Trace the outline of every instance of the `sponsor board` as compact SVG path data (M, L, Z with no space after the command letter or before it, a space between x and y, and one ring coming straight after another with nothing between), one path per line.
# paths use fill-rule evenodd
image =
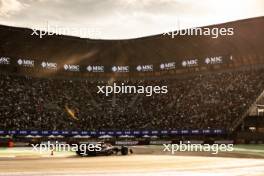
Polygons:
M19 59L18 58L17 63L19 66L30 67L34 67L34 60L28 59Z
M182 62L182 66L185 67L194 67L198 66L198 59L191 59L187 60L183 60Z
M137 71L140 72L146 72L153 71L153 65L138 65L136 68Z
M113 66L112 68L112 72L129 72L129 66Z
M86 70L89 72L104 72L104 66L100 66L90 65L86 67Z
M8 57L0 57L0 65L9 65L10 64L10 60L12 60Z
M80 70L80 66L79 65L65 64L64 65L64 70L67 71L79 72Z
M115 145L138 145L139 141L115 141Z
M45 69L54 70L58 69L57 68L57 63L52 62L48 62L45 61L41 62L41 67Z
M205 62L205 64L209 65L209 64L213 65L214 64L222 64L223 62L223 57L221 56L217 56L215 57L207 57L204 62Z
M161 63L160 65L160 69L163 70L169 70L177 68L176 67L176 62L169 62L167 63Z

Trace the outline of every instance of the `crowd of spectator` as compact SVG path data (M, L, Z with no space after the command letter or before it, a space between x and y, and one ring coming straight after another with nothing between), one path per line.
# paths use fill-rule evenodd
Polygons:
M128 85L157 86L168 86L168 94L154 94L150 97L143 94L112 94L109 96L97 93L98 90L97 85L108 85L113 82L101 81L93 81L85 79L77 79L41 78L3 74L0 74L0 129L3 130L130 130L141 130L146 129L150 130L191 129L225 129L230 127L243 115L264 89L264 70L260 69L256 70L250 70L222 72L214 73L198 74L171 79L161 80L149 80L127 81L124 83ZM118 83L125 81L115 81Z

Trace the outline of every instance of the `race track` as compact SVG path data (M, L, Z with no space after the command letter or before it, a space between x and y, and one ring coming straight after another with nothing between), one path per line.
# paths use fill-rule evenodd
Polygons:
M57 176L61 175L74 176L94 175L98 176L113 175L120 176L124 175L135 176L147 175L152 176L160 175L203 176L264 176L264 159L258 159L240 158L218 157L190 156L160 155L131 155L127 156L92 157L57 157L53 156L39 157L28 157L0 158L0 176L13 176L26 175L33 176L42 175Z

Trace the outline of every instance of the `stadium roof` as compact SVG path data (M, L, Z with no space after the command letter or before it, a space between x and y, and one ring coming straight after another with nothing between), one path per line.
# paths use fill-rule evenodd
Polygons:
M182 36L178 35L173 38L169 35L158 35L126 40L96 40L67 36L44 36L42 39L35 35L31 35L33 30L29 29L5 26L0 26L0 55L4 56L37 59L47 59L51 61L76 64L82 64L119 65L142 64L146 64L176 61L179 59L189 59L199 57L231 54L233 55L242 56L254 54L264 56L264 49L263 51L264 42L263 33L264 29L264 17L254 18L221 24L202 27L211 29L216 28L234 28L234 35L230 36L220 36L217 38L212 38L212 36L203 36L186 35Z

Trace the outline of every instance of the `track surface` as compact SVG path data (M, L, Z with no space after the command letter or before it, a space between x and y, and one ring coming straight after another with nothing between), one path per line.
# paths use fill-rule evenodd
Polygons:
M133 151L137 154L126 156L90 157L77 157L74 152L55 152L53 156L48 152L41 153L34 151L30 147L6 148L1 148L0 153L0 176L26 176L24 175L33 176L41 175L56 176L81 176L88 175L103 176L110 175L123 176L121 175L138 176L146 175L153 176L161 175L198 176L264 176L264 154L263 145L248 145L246 146L238 146L235 152L221 153L214 155L209 153L191 152L179 153L172 155L168 153L164 153L161 146L137 146L133 147Z
M158 175L205 176L264 176L264 159L231 158L225 157L177 156L173 155L132 155L128 156L120 156L98 157L87 157L83 158L75 157L58 158L53 156L49 157L25 158L27 157L5 158L0 158L0 176L7 175L15 176L22 175L36 176L39 175L60 176L58 175L75 176L94 175L99 176L104 175L119 175L117 176L126 175L132 176L139 175L147 175L154 176Z

